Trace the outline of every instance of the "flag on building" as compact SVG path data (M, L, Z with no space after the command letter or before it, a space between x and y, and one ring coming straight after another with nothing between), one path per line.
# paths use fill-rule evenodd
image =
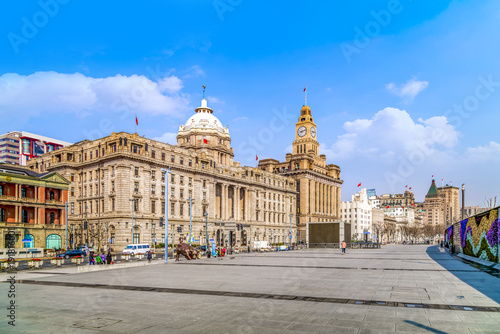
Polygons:
M258 160L258 156L256 154L256 162Z
M386 205L386 209L389 209L390 208L389 204L387 207Z
M138 120L137 115L135 115L135 120L137 126L138 124Z
M360 183L356 186L359 187L361 186L361 183Z
M203 138L203 143L205 144L209 143L208 142L206 138Z

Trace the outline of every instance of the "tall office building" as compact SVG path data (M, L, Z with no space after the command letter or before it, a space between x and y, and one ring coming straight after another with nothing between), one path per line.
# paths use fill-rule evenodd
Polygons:
M26 165L28 160L40 156L45 153L54 151L61 148L61 147L71 145L71 143L23 131L12 131L0 136L0 163L6 163L20 165Z

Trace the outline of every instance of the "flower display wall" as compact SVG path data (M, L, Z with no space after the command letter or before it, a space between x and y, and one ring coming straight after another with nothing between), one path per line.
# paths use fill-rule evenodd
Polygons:
M499 217L499 209L495 208L485 212L478 214L460 222L454 225L460 228L460 252L466 255L472 256L494 262L498 262L498 250L499 226L500 222Z

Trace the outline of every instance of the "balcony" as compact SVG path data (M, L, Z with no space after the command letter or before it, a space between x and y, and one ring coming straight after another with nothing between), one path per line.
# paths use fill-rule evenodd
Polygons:
M64 207L64 202L56 200L45 199L45 204L50 205L63 205Z

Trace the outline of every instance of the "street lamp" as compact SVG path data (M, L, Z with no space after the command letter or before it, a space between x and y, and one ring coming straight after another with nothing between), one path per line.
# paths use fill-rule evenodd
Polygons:
M135 204L137 199L133 198L128 200L132 202L132 225L131 232L132 236L131 240L133 244L134 242L134 216Z
M163 168L161 169L165 174L165 263L168 263L168 199L169 195L168 188L168 174L171 174L171 169L170 166L168 170Z
M292 221L293 215L294 214L290 213L290 227L289 236L290 240L289 241L289 245L291 246L293 234L292 233Z
M209 241L208 236L208 210L204 213L205 219L205 229L206 239L205 243L206 249L206 253L208 254Z
M65 237L66 239L65 244L65 248L67 252L68 250L68 203L70 203L66 201L65 204Z
M465 198L465 184L462 184L462 205L461 220L464 220L464 214L465 206L464 208Z
M192 199L190 195L189 200L189 215L190 219L189 232L189 239L188 241L190 246L191 244L191 240L193 239L192 230Z

